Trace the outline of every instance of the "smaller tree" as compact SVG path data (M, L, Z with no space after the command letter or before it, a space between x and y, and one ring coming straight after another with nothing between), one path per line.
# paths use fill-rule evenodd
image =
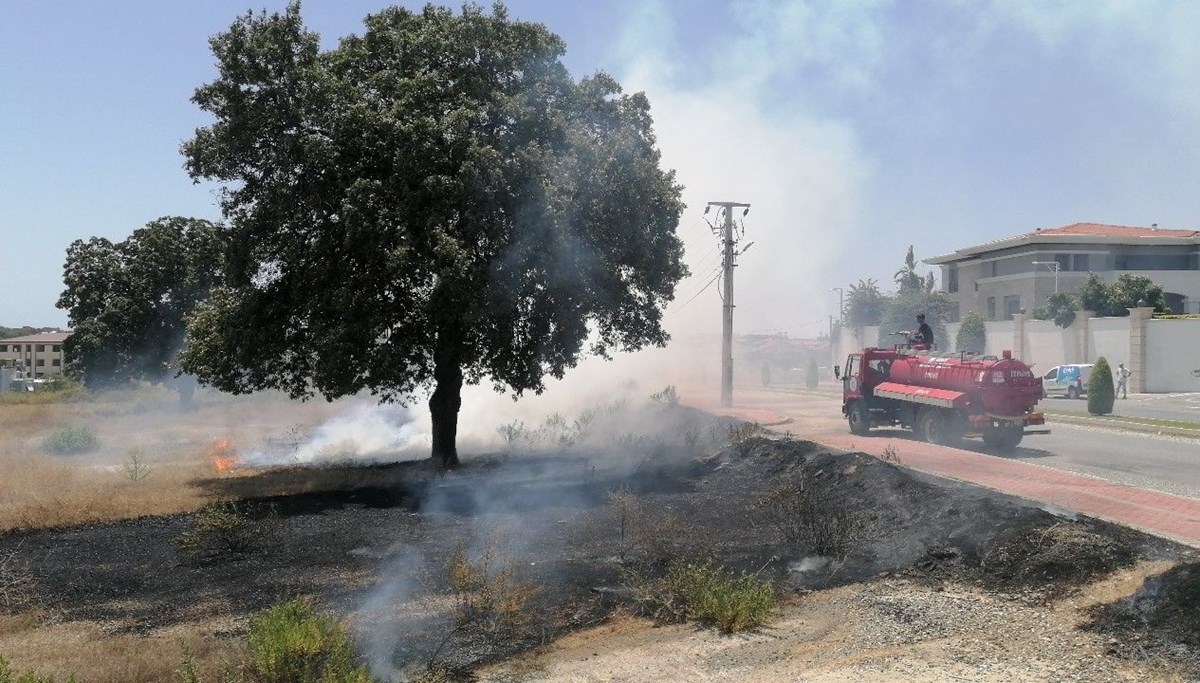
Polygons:
M888 298L882 293L874 279L860 279L857 284L850 284L847 293L844 310L842 314L846 324L853 327L865 327L879 324Z
M204 219L168 216L150 222L119 243L95 236L88 241L76 240L68 247L64 269L64 290L56 305L67 311L74 333L64 342L69 372L91 389L118 387L136 380L164 384L179 392L181 403L186 406L196 385L193 378L180 375L176 359L184 344L187 316L222 281L223 249L220 226Z
M1111 309L1108 286L1094 273L1090 273L1080 290L1079 297L1081 305L1084 310L1093 311L1098 316L1108 316Z
M1113 315L1123 316L1128 314L1128 308L1147 306L1153 307L1156 313L1168 312L1163 287L1153 282L1149 277L1134 275L1127 273L1120 276L1109 288L1109 300Z
M1088 384L1088 412L1095 415L1106 415L1112 412L1115 401L1115 389L1111 367L1105 357L1101 356L1097 361L1092 369Z
M986 329L982 315L976 312L970 312L963 318L956 336L956 351L982 354L986 347Z
M806 387L810 389L816 389L819 383L819 371L815 359L810 358L807 369L805 380Z
M1045 309L1048 319L1053 320L1057 326L1064 329L1068 327L1074 322L1079 304L1074 296L1067 293L1054 293L1049 296Z

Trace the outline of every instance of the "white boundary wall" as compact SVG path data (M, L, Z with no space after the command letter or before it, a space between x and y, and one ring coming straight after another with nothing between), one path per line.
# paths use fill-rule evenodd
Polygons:
M1055 366L1071 362L1075 353L1075 330L1071 328L1059 328L1053 321L1029 320L1024 322L1023 359L1033 370L1035 374L1044 374Z
M1148 320L1146 356L1147 362L1146 391L1150 393L1177 392L1200 392L1200 357L1200 320L1187 319L1175 320Z
M1131 364L1130 353L1130 318L1126 317L1119 318L1094 318L1089 321L1089 329L1088 358L1082 362L1093 363L1100 357L1104 356L1115 373L1119 363Z

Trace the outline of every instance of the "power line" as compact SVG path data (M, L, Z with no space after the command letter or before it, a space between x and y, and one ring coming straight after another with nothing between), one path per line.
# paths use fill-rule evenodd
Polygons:
M709 279L707 283L698 290L686 301L673 309L670 313L673 315L696 299L714 283L718 280L722 273L720 268L716 268L713 272L713 276Z

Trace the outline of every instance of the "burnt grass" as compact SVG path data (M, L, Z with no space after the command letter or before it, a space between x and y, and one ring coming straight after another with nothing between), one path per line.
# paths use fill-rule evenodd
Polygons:
M199 514L146 518L115 523L0 535L0 557L13 552L25 561L35 580L35 603L67 619L97 621L118 632L145 632L180 623L223 618L232 637L244 629L247 617L282 599L312 595L329 609L349 614L371 661L398 669L436 662L460 672L537 647L571 630L601 622L618 607L635 609L626 578L659 575L674 563L714 561L730 570L756 572L787 594L899 575L923 583L968 583L1021 601L1050 602L1141 559L1188 557L1174 544L1095 519L1062 517L1023 501L979 488L924 476L864 454L832 452L808 441L754 436L729 445L727 425L679 406L653 406L671 437L625 441L603 452L578 449L568 454L516 454L468 458L458 472L441 475L426 462L279 470L199 482L215 496L234 498L245 525L236 548L186 553L175 540L196 528ZM1200 650L1200 564L1184 564L1150 581L1137 597L1093 609L1091 629L1163 645L1157 651L1180 655ZM509 567L515 579L541 588L523 608L523 619L501 625L454 620L445 579L450 558L459 551L475 557L488 549L497 550L492 567ZM830 545L829 530L818 522L836 517L853 523L833 530L843 551L823 562L805 563ZM610 496L627 491L637 503L622 516ZM809 507L771 505L803 491Z

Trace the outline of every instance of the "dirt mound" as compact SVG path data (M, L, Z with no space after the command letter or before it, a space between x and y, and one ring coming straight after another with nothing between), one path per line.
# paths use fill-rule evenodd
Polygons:
M1194 675L1200 676L1200 589L1200 562L1190 561L1176 566L1162 573L1147 578L1142 586L1133 596L1115 603L1097 606L1091 610L1088 629L1114 636L1110 649L1112 654L1137 661L1167 657L1178 660L1183 659Z
M1114 535L1112 529L1106 529L1107 533L1101 533L1086 522L1062 521L1050 525L1011 530L987 549L980 562L979 571L993 586L1035 591L1046 597L1057 597L1077 587L1094 581L1136 562L1139 547Z

